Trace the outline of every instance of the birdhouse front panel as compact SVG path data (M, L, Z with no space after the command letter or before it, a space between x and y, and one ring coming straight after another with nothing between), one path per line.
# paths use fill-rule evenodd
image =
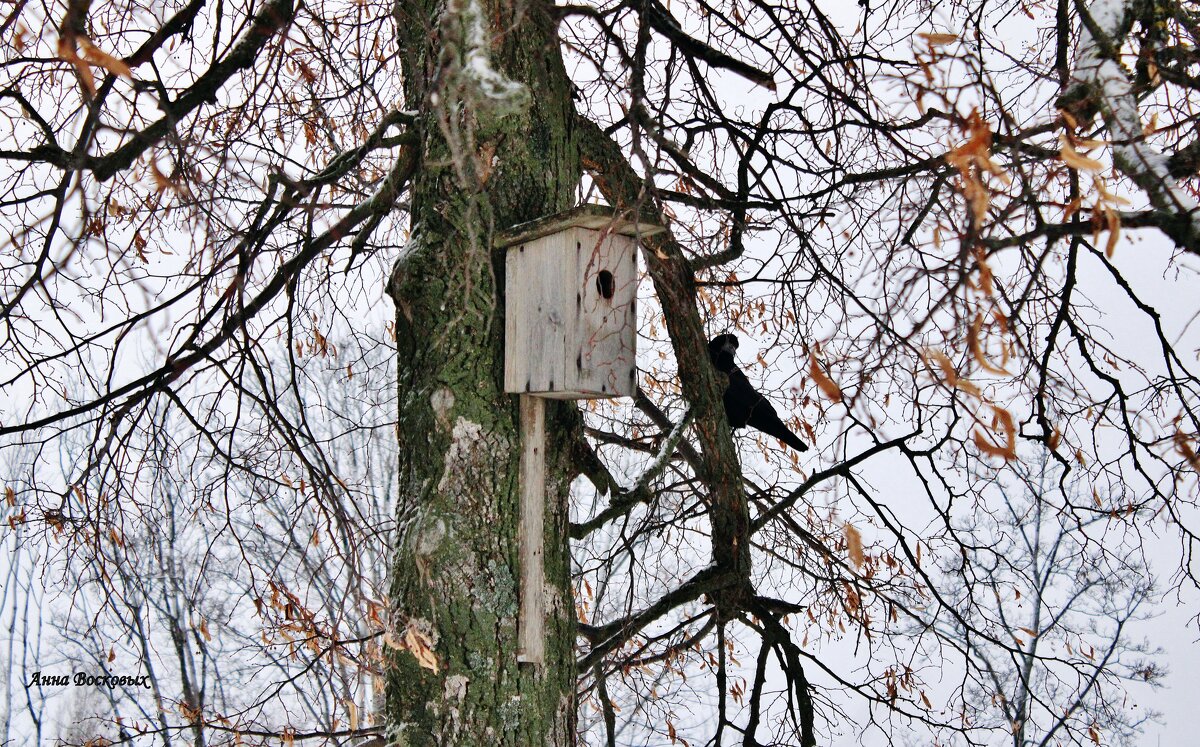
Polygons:
M576 228L577 272L577 302L581 308L578 318L579 348L575 368L580 391L599 392L600 396L633 396L636 383L636 293L637 287L636 242L630 237L584 228Z
M506 261L506 344L505 391L565 399L602 398L633 395L636 384L636 241L631 237L600 229L569 225L556 232L509 246Z

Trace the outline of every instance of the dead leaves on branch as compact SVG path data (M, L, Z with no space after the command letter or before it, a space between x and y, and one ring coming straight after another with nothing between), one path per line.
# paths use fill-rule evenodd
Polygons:
M947 163L958 171L960 179L959 187L967 202L975 226L983 226L990 206L992 190L984 181L983 174L989 174L997 178L1006 186L1011 185L1011 179L1003 168L992 159L993 134L989 125L975 108L962 124L968 135L966 142L952 149L946 156Z
M947 355L940 351L933 349L925 350L923 357L926 363L936 368L941 375L942 381L948 386L981 399L983 396L978 386L964 378L960 377L955 367Z
M981 406L991 410L990 423L985 428L983 418L977 413L973 417L979 425L972 433L972 439L978 449L984 454L1010 461L1016 459L1016 427L1014 418L1008 410L990 401L978 386L960 375L948 356L941 351L929 349L922 355L928 367L936 373L944 384L951 388L969 395L979 401ZM982 317L978 316L972 326L972 336L977 340L972 346L972 353L982 366L987 360L977 348L978 331L982 324ZM990 372L1007 374L1005 370L992 366Z
M1188 462L1193 470L1200 474L1200 458L1189 442L1190 440L1186 434L1181 430L1177 430L1173 438L1176 451Z
M958 36L954 34L930 32L922 32L917 34L919 38L925 41L930 51L936 50L936 48L948 45L958 41Z
M978 281L967 280L967 286L978 294L984 304L991 307L990 312L976 310L969 323L965 323L964 337L969 359L982 373L998 377L1013 377L1008 365L1013 354L1013 344L1007 339L1010 331L1007 317L996 304L996 284L994 275L982 246L977 246L971 251L978 273ZM1016 429L1014 419L1008 410L994 403L978 385L962 374L947 354L937 349L928 348L920 355L934 376L951 389L964 394L979 404L971 416L979 426L972 433L972 440L982 453L1010 460L1016 459ZM985 148L987 138L980 136L978 148ZM998 363L991 353L999 346L999 358ZM998 332L999 341L989 335L990 331Z
M86 35L74 33L68 30L59 37L57 49L59 57L73 66L77 73L81 84L90 98L95 96L97 89L94 75L91 70L92 66L100 67L112 74L132 78L132 71L124 61L105 52L97 47Z
M932 85L935 78L933 66L944 56L942 48L954 44L960 38L954 34L938 32L922 32L915 35L925 43L925 50L916 50L916 60L923 72L927 84ZM924 114L923 96L927 91L922 87L916 98L917 107Z
M1103 179L1098 174L1093 177L1093 184L1097 193L1097 198L1093 210L1093 244L1099 246L1099 234L1106 230L1110 233L1105 246L1105 254L1110 260L1113 256L1120 236L1121 225L1119 208L1130 205L1130 201L1123 197L1109 192Z
M1093 214L1093 223L1094 227L1093 238L1093 244L1099 245L1099 234L1105 230L1109 232L1108 240L1105 245L1105 256L1110 259L1114 256L1116 246L1120 236L1120 218L1118 212L1099 202Z
M977 364L985 371L992 374L1003 376L1011 376L1010 372L1003 367L1009 356L1009 350L1007 345L1002 343L1002 361L999 367L990 361L984 349L984 342L982 337L984 322L984 318L982 314L977 313L975 318L969 326L967 336L968 348ZM997 319L1003 320L1003 316L996 312Z
M1071 132L1075 127L1074 119L1065 111L1061 115L1067 130L1060 134L1060 158L1065 165L1074 170L1091 173L1096 196L1092 214L1093 234L1093 245L1099 246L1100 234L1107 230L1109 234L1104 250L1107 258L1112 259L1120 236L1121 224L1119 208L1131 205L1130 200L1109 191L1102 175L1106 165L1086 153L1107 143L1101 141L1076 138ZM1081 199L1077 196L1064 210L1064 220L1068 220L1081 207Z
M1104 168L1102 163L1077 151L1072 142L1072 138L1063 132L1060 136L1060 158L1070 168L1083 171L1098 172ZM1099 143L1085 142L1080 144L1095 145Z
M1014 419L1009 411L997 405L989 403L993 413L991 424L991 431L1002 433L1002 444L993 443L993 438L982 430L977 428L973 433L973 440L982 453L1008 461L1016 459L1016 431Z

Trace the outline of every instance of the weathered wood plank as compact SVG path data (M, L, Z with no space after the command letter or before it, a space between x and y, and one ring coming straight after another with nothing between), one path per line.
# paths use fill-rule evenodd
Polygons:
M566 211L517 225L496 234L494 242L495 248L504 248L531 242L539 238L574 227L581 227L606 231L622 235L646 237L662 233L666 229L652 218L645 216L633 216L605 205L585 204Z
M511 393L527 391L525 384L528 370L528 337L530 331L523 327L531 317L529 309L531 294L524 289L516 287L514 279L521 276L524 269L524 258L517 247L507 252L505 264L507 283L505 302L505 391Z
M519 399L521 440L519 525L518 530L519 558L520 563L517 661L540 666L545 661L544 538L545 470L545 401L538 396L521 395Z
M578 227L573 232L575 236L576 269L575 286L578 290L578 315L575 323L573 347L569 348L575 369L568 380L573 390L591 392L593 397L632 396L636 389L636 295L637 291L636 242L632 238Z

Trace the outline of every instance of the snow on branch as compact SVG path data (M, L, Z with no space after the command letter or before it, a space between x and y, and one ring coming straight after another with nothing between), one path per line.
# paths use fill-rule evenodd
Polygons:
M1200 227L1196 201L1177 186L1170 172L1170 161L1165 155L1146 142L1136 95L1129 77L1119 62L1121 42L1129 30L1132 10L1130 0L1095 0L1087 9L1080 7L1081 27L1079 44L1073 78L1099 108L1112 140L1114 165L1144 190L1155 210L1168 214L1169 218L1162 227L1176 242L1194 251L1200 248Z
M678 444L682 439L688 427L694 418L694 408L689 408L662 443L658 452L654 459L630 489L624 492L633 493L648 486L651 481L666 468Z
M489 56L489 42L485 30L484 11L479 0L452 0L447 4L445 26L458 32L460 48L457 60L457 83L474 102L477 109L481 107L488 108L497 118L525 110L530 102L530 95L526 85L507 77L493 66Z

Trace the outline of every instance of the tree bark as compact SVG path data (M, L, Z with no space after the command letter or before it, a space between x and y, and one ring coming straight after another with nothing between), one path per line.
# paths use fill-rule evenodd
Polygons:
M562 429L580 428L574 404L547 403L546 609L546 667L517 666L516 655L519 431L517 397L503 393L503 257L491 249L492 232L571 206L581 171L572 129L570 88L561 57L551 5L503 0L404 0L395 6L409 109L417 112L420 148L412 188L412 235L393 272L388 291L397 305L400 530L394 559L385 708L389 743L403 745L566 745L572 742L575 706L574 607L571 594L566 502L570 476Z

